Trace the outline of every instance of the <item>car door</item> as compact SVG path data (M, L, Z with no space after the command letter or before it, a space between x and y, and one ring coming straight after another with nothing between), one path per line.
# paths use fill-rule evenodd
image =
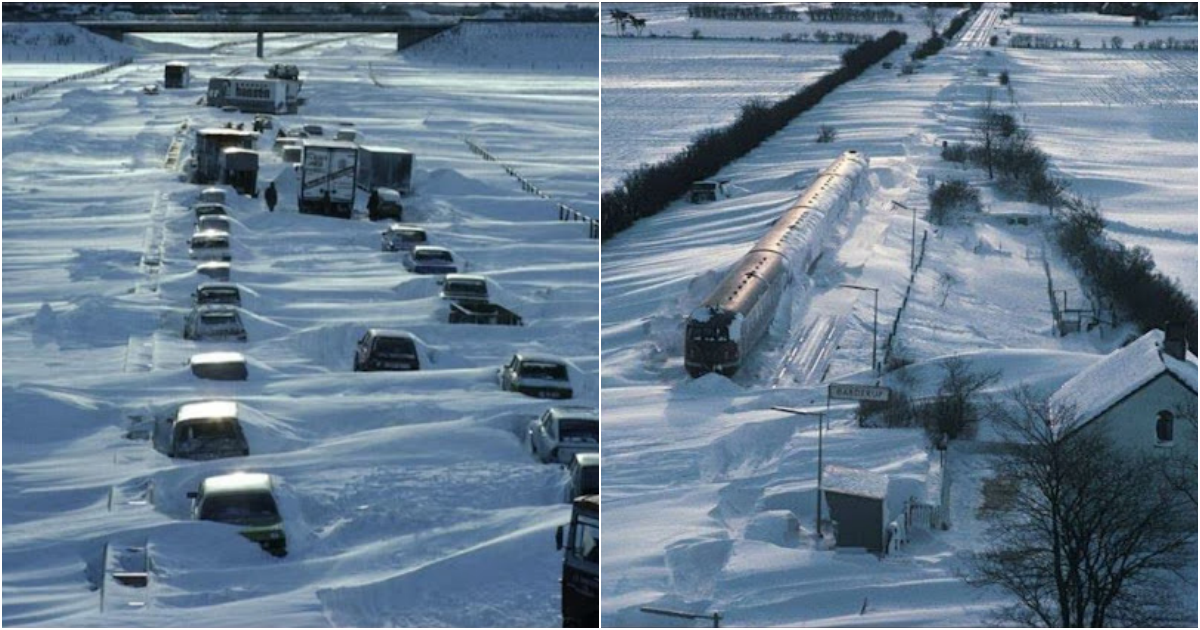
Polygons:
M355 361L358 366L366 366L369 357L370 339L370 334L366 332L358 341L356 347L356 354Z
M533 433L533 439L535 442L535 452L540 456L548 451L547 438L547 426L551 419L550 413L546 411L539 420Z

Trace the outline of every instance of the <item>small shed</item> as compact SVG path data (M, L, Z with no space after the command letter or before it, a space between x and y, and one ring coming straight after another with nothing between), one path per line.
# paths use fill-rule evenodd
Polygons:
M257 196L257 178L259 167L259 156L257 152L247 149L231 147L223 149L221 156L221 176L222 182L231 186L240 194L252 196Z
M221 175L221 160L222 152L227 148L253 149L257 134L251 131L233 129L229 128L204 128L196 131L194 152L196 168L193 179L194 183L207 184L217 183Z
M870 552L882 553L886 547L886 502L889 482L888 477L868 470L829 465L824 468L822 483L824 498L829 507L831 519L836 522L837 546L864 548Z

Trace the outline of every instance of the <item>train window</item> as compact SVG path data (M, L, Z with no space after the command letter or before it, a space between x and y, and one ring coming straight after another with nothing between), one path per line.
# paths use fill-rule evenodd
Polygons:
M723 326L719 327L707 326L689 326L689 338L694 341L699 341L720 342L729 340L728 328Z

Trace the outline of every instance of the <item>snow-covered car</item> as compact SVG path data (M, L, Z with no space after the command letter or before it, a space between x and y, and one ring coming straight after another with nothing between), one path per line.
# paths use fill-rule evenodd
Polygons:
M403 265L408 271L418 274L431 274L436 275L459 272L457 263L453 254L449 249L435 246L419 245L404 254Z
M193 375L200 379L229 381L238 380L245 380L249 377L246 359L241 353L233 352L211 352L197 354L190 357L188 364Z
M229 281L231 274L231 266L229 262L221 262L208 262L197 265L196 272L213 280L220 281Z
M551 356L517 353L500 370L499 376L502 389L506 391L512 391L539 398L568 399L573 398L573 390L570 382L567 364L562 360Z
M196 492L189 492L187 496L192 500L192 517L196 520L205 520L241 526L240 535L259 544L263 549L279 558L287 554L285 530L275 497L275 481L269 474L260 473L239 472L203 479Z
M229 217L224 215L205 215L197 219L195 223L195 232L199 233L207 231L215 231L228 233L232 233L232 223Z
M598 453L577 453L568 466L569 480L564 499L570 504L577 497L588 495L596 495L600 493L599 478L600 457Z
M427 244L428 240L427 233L423 228L401 224L392 224L388 229L381 232L381 251L411 251L415 246Z
M727 180L706 180L693 183L690 189L689 196L690 202L694 204L710 202L713 202L730 196L727 187Z
M198 197L198 203L209 203L220 204L222 205L226 203L226 193L224 189L213 187L202 189Z
M249 447L239 421L237 403L230 401L207 401L181 405L173 419L167 449L167 455L176 458L203 460L250 455Z
M183 335L185 339L197 341L230 340L246 341L247 335L237 308L226 305L208 305L195 307L186 319Z
M415 338L408 332L370 329L357 342L354 360L354 371L408 371L420 369L420 362Z
M597 452L599 448L599 415L595 410L581 407L562 406L549 408L536 420L530 423L527 431L531 451L535 457L544 463L556 462L562 464L569 464L577 453Z
M236 284L228 283L212 282L200 284L194 292L193 297L193 306L218 305L228 305L241 307L241 300L240 289Z
M228 207L220 203L201 202L193 206L193 211L197 219L204 216L213 215L217 215L226 216L230 214Z
M230 261L232 257L230 247L230 233L211 230L202 231L195 233L191 236L189 246L189 255L193 260L216 261Z
M454 274L445 275L440 294L441 299L462 302L487 302L489 298L488 286L486 278L480 275Z

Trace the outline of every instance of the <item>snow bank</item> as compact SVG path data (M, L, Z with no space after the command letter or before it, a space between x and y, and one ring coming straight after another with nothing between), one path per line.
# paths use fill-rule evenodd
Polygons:
M596 69L598 63L599 32L595 24L541 23L468 23L457 26L401 52L403 58L415 62L544 71Z
M93 62L100 65L136 55L136 49L69 23L48 22L42 23L25 22L7 23L3 23L3 59L5 63L42 62L67 63Z

